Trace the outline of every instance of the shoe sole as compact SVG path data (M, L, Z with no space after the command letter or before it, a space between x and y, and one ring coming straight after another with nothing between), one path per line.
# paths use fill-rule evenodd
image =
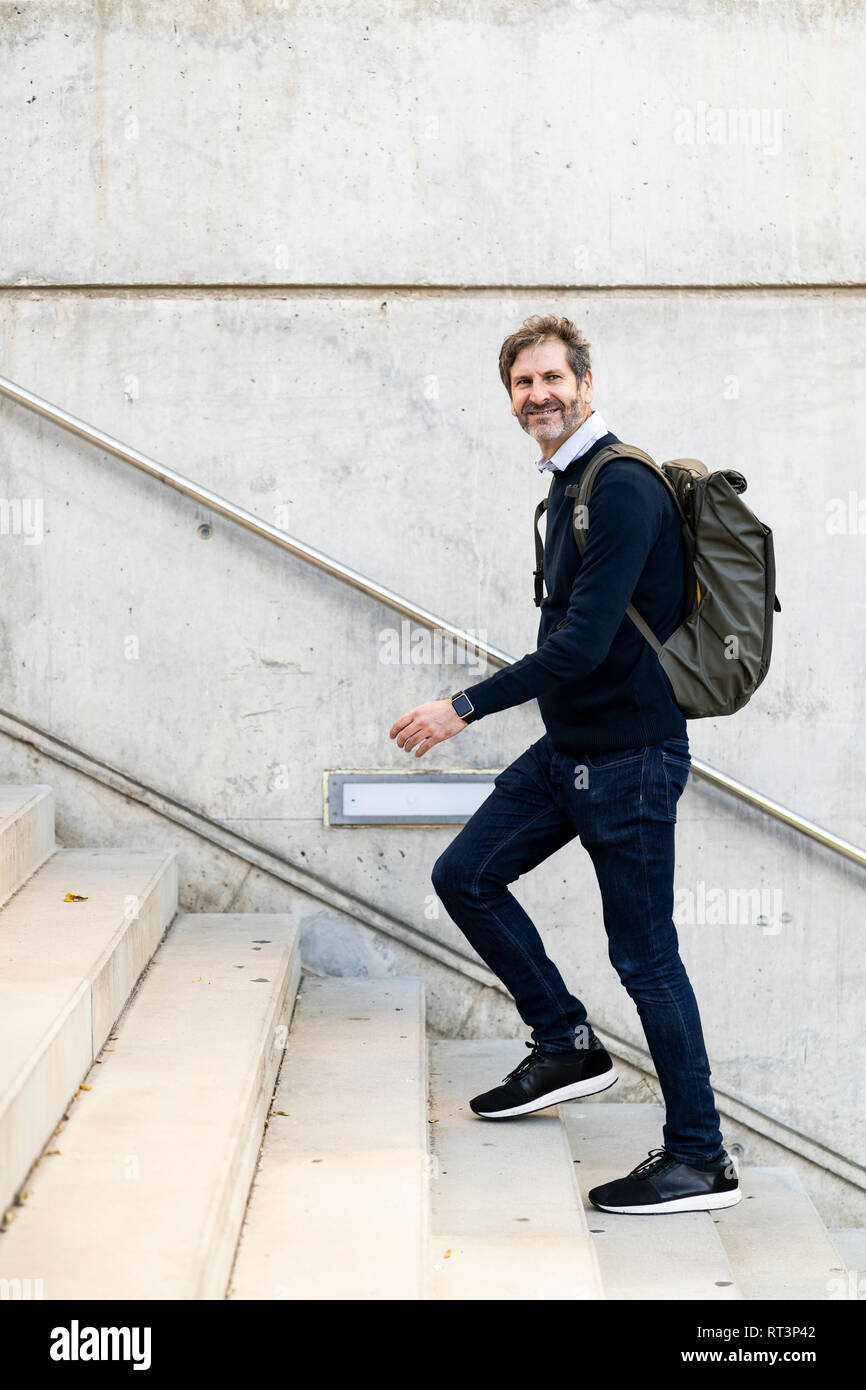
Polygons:
M492 1112L472 1111L480 1117L494 1119L512 1117L525 1114L603 1091L611 1087L619 1078L615 1068L595 1077L563 1087L518 1107Z
M597 1209L607 1212L625 1214L654 1214L711 1210L730 1207L740 1202L742 1194L739 1188L723 1193L697 1195L649 1205L614 1206L597 1202L590 1196L590 1200Z

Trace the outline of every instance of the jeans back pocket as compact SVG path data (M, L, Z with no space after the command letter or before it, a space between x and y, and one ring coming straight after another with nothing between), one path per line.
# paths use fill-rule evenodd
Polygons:
M665 783L668 814L670 820L677 821L677 805L687 783L691 766L691 762L686 743L684 752L677 746L685 740L667 740L660 750Z

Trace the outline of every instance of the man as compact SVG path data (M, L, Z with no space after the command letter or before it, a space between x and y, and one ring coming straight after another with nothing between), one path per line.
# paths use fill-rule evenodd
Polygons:
M438 896L474 948L513 996L520 1016L532 1030L531 1051L499 1086L470 1100L473 1113L488 1119L509 1119L606 1089L618 1080L609 1055L594 1033L583 1003L570 993L531 920L506 887L578 835L593 862L601 893L610 959L639 1014L666 1104L663 1144L626 1176L591 1190L590 1198L599 1209L637 1214L712 1209L740 1201L737 1173L723 1146L697 1004L679 952L672 914L676 808L691 766L685 721L656 655L625 613L630 600L664 642L685 616L686 592L679 516L666 488L638 461L615 458L602 468L593 486L583 557L573 536L573 499L565 492L601 448L618 441L595 410L588 342L567 318L533 316L502 344L499 367L515 418L540 447L537 468L555 475L547 511L543 570L548 592L542 601L537 650L451 698L421 704L397 720L389 732L401 748L417 757L486 715L537 698L546 733L495 778L494 789L434 865L432 880Z

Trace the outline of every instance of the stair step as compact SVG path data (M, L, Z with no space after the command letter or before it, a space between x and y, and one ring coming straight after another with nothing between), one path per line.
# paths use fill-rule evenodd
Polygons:
M836 1228L830 1230L829 1234L834 1247L838 1252L845 1266L844 1288L838 1286L833 1290L836 1298L842 1297L860 1300L866 1299L866 1228Z
M475 1095L493 1088L521 1060L514 1040L441 1040L429 1043L431 1086L431 1137L434 1148L431 1239L435 1297L444 1300L595 1300L602 1296L599 1272L563 1128L555 1108L500 1122L475 1117L467 1102Z
M665 1108L652 1104L573 1101L559 1107L574 1162L575 1173L585 1204L588 1224L598 1258L606 1298L625 1300L735 1300L742 1297L710 1212L691 1212L638 1216L596 1210L586 1194L595 1186L627 1174L653 1149L661 1147Z
M711 1213L727 1252L738 1283L746 1299L780 1299L826 1300L836 1282L845 1277L844 1263L796 1172L790 1167L740 1167L739 1174L743 1197L739 1205Z
M223 1299L300 971L297 922L289 914L179 914L119 1026L112 1050L87 1076L92 1090L79 1096L56 1142L60 1155L43 1156L31 1180L29 1196L0 1242L0 1276L8 1279L41 1278L46 1299Z
M24 884L0 912L0 1214L6 1208L58 1122L103 1043L177 908L177 872L174 852L132 851L116 849L72 849L56 851ZM87 901L64 902L67 891L83 895Z
M55 851L53 790L48 786L37 784L33 785L0 785L0 908L12 895L41 865Z
M420 978L305 978L301 988L231 1279L232 1299L413 1300L427 1297L427 1215L428 1187L424 986Z

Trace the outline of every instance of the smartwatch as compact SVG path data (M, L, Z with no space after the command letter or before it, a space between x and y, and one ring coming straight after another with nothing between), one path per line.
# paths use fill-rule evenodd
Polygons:
M466 723L470 723L477 718L474 707L464 690L450 697L452 705L459 717L463 719Z

